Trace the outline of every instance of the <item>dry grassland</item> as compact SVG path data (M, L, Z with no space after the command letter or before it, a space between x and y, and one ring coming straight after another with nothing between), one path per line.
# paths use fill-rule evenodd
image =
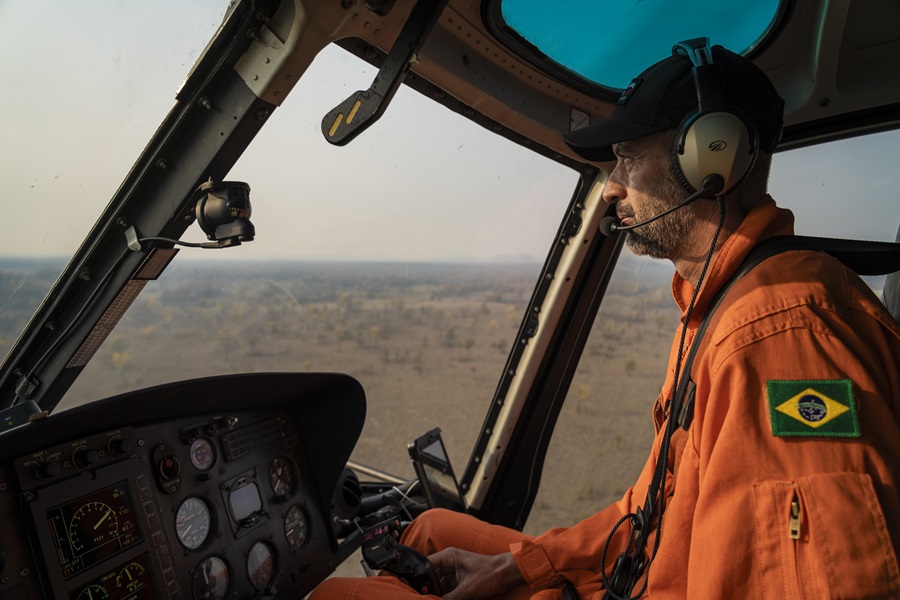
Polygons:
M458 476L462 477L539 272L539 265L259 265L224 271L218 265L176 264L158 281L148 286L81 376L60 408L132 389L180 379L233 372L262 371L340 371L356 376L367 391L368 409L365 428L352 458L407 478L412 476L405 443L434 426L440 426ZM670 296L668 273L627 259L614 279L589 338L549 450L540 489L525 531L537 534L551 527L569 525L618 499L636 477L648 452L652 436L649 412L662 381L677 314Z

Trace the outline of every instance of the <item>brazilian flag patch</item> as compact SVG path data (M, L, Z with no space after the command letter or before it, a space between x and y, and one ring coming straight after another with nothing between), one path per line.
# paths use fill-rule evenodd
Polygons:
M767 387L770 416L773 434L782 437L796 436L843 437L859 437L860 433L853 391L852 380L768 380Z

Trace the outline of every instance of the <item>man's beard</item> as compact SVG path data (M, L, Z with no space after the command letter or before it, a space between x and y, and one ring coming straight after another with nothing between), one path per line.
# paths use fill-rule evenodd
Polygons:
M660 258L672 259L681 245L685 242L695 218L695 205L691 204L648 224L627 232L626 245L634 254ZM671 175L667 175L655 189L649 191L641 209L642 215L634 215L636 223L659 214L681 202L686 193L684 189Z

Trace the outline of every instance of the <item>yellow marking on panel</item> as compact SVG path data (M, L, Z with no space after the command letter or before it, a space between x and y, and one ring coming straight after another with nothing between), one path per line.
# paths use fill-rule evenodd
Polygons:
M336 118L333 124L329 130L329 137L333 137L338 129L343 118L343 114L339 113Z
M358 110L361 106L361 103L358 99L354 104L346 120L347 124L351 123L355 117Z

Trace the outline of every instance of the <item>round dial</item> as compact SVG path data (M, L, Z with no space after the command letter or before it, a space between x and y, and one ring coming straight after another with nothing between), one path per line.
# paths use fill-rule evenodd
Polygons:
M195 550L201 547L208 539L211 529L211 512L205 501L197 497L189 497L180 504L176 512L175 529L179 541L186 549Z
M116 583L116 587L120 589L124 588L128 593L132 593L136 592L142 588L146 581L146 574L144 566L137 562L131 562L117 572Z
M269 463L269 481L276 498L281 499L285 499L292 495L295 489L296 483L296 473L294 465L292 461L285 457L276 457Z
M247 571L249 580L254 587L259 590L266 590L274 579L275 573L275 552L273 547L266 542L258 541L250 549L247 559Z
M91 584L81 590L77 597L77 600L108 600L109 596L104 587L96 584Z
M212 467L215 461L215 451L210 441L204 438L198 438L190 445L190 461L195 468L201 471L207 471Z
M192 583L193 596L195 600L224 600L227 596L230 585L230 573L226 562L217 556L210 556L203 560L194 571Z
M69 535L74 549L80 551L85 549L85 544L92 547L102 544L117 537L118 533L118 515L113 509L103 502L92 501L81 506L74 514L69 526Z
M306 514L300 506L294 505L288 511L285 516L284 525L285 536L288 543L289 551L293 553L298 551L306 542L309 528Z

